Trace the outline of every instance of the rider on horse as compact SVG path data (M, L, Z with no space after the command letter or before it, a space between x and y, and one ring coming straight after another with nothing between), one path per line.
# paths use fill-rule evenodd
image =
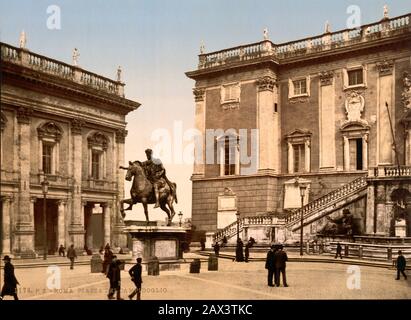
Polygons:
M171 190L175 190L173 185L166 176L166 172L164 167L160 159L153 158L151 153L153 153L151 149L146 149L145 151L147 158L146 162L141 163L145 171L147 179L153 184L154 191L156 202L154 208L158 208L160 206L159 201L159 190L162 186L163 182L162 177L166 182Z

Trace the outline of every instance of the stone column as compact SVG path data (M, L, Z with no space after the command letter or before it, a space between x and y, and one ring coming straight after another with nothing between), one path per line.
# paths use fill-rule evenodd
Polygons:
M121 166L125 166L124 151L124 147L125 139L127 135L127 131L123 129L116 130L116 139L115 158L117 159L116 168L116 174L118 194L117 197L116 202L113 206L113 218L114 222L113 227L113 244L116 244L121 247L127 247L127 236L124 232L124 223L120 213L120 201L124 199L124 192L125 194L124 185L124 170L118 168Z
M345 136L343 137L344 143L344 169L345 171L349 171L350 169L350 159L349 144L349 140L347 136Z
M392 73L393 67L393 63L384 62L376 64L379 71L378 86L377 90L378 94L378 125L377 129L378 135L378 165L392 164L393 155L392 144L393 143L390 126L389 119L387 112L386 102L390 111L391 119L395 119L394 108L393 86L394 82Z
M264 76L256 81L257 89L257 127L259 131L259 146L258 153L259 157L258 166L258 170L272 170L279 173L279 148L280 144L278 112L274 112L274 104L278 102L277 95L277 90L274 77L269 76Z
M18 167L20 171L18 211L16 218L17 221L15 235L15 242L16 244L15 249L18 251L34 251L34 226L32 222L30 203L30 185L31 145L30 140L31 136L30 127L30 122L33 109L21 107L17 110L17 118L19 135L18 150Z
M104 243L110 243L111 245L111 239L110 234L111 236L111 211L112 205L109 201L108 203L101 204L101 205L103 208L104 229Z
M67 248L67 245L65 239L65 222L66 206L66 202L65 200L61 200L59 201L58 202L58 217L57 230L58 246L63 245Z
M333 77L333 73L330 71L320 73L320 90L319 113L320 141L320 169L325 170L332 170L336 165L335 136L335 93Z
M193 176L204 177L205 171L205 152L206 148L205 143L205 115L206 111L205 92L205 88L194 88L193 91L195 98L195 128L200 132L201 136L196 138L195 142L194 159L195 159L194 163Z
M2 253L3 255L12 253L11 252L11 204L13 200L13 198L9 196L5 196L2 200L2 226L0 226L2 229Z
M71 211L71 218L69 232L70 238L76 249L77 248L83 250L84 246L84 219L81 194L82 196L82 127L84 123L81 119L73 118L71 124L72 145L73 149L71 162L72 166L73 182L73 187Z
M372 234L374 231L374 224L375 208L376 210L375 203L375 188L373 183L369 182L367 189L367 194L366 211L366 215L365 228L364 232L367 234Z

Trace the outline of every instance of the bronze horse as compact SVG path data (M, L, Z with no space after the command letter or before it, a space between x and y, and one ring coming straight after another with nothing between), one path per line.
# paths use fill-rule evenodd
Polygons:
M148 179L141 161L129 162L129 167L119 167L127 171L125 178L128 182L133 179L131 190L130 189L131 198L122 200L120 202L121 214L124 219L125 215L124 210L131 210L133 205L137 203L142 203L144 208L145 218L146 216L147 225L149 221L147 205L155 203L155 197L153 185ZM173 205L174 200L177 204L176 183L171 183L172 187L171 188L164 178L161 178L161 184L159 187L159 198L160 208L167 213L168 219L168 226L170 226L175 213ZM130 206L125 209L123 207L124 202Z

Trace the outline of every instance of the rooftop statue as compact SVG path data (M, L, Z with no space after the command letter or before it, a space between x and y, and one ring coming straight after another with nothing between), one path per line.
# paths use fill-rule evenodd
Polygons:
M26 47L27 40L26 38L26 34L24 30L23 30L20 35L19 40L19 45L21 49L25 49Z
M78 66L78 59L80 55L78 49L76 48L74 48L72 57L73 61L73 64L74 66Z
M144 150L148 159L143 162L137 161L129 162L129 167L119 167L127 171L125 179L130 182L133 178L132 186L130 192L132 198L128 199L122 200L120 204L122 217L125 217L124 210L131 210L133 205L137 203L142 203L143 205L147 223L149 222L147 204L155 204L154 209L159 207L168 215L168 225L170 225L175 214L173 203L177 203L177 198L176 191L177 185L169 180L166 175L166 171L160 159L153 158L151 149ZM122 208L124 203L130 205L126 209Z
M268 32L268 28L264 28L263 33L264 40L268 40L269 38Z
M117 70L117 81L120 82L121 82L121 78L122 70L120 65Z

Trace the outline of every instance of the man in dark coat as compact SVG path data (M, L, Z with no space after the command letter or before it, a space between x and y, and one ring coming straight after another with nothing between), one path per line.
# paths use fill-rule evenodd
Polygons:
M120 295L121 295L121 273L120 266L122 263L114 254L112 262L109 267L107 274L107 278L109 278L110 283L110 287L108 295L109 300L114 298L114 294L117 290L117 300L123 300Z
M214 246L214 250L215 254L217 257L219 256L220 246L218 242L216 242Z
M284 287L288 287L286 279L286 261L288 261L288 257L285 251L283 251L283 247L281 244L278 249L275 253L274 255L275 261L276 282L276 286L279 287L280 285L280 272L282 275L283 281L283 285Z
M67 258L70 259L70 269L74 269L74 261L77 257L76 251L75 251L73 243L69 248L67 252Z
M142 263L142 258L137 258L137 264L134 265L129 271L130 276L136 287L136 289L128 296L131 301L136 294L137 294L137 300L141 300L141 294L142 274L142 268L141 261Z
M58 252L60 257L61 256L65 257L65 247L62 245L60 245Z
M402 254L402 250L398 251L398 255L396 263L397 272L397 276L396 280L400 280L400 272L404 277L406 280L407 278L407 276L404 271L405 271L406 265L406 260L404 256Z
M108 268L112 261L113 257L113 253L110 248L110 247L108 243L105 247L104 252L104 256L102 266L102 273L107 274Z
M0 296L0 300L3 300L4 295L10 295L14 297L14 300L19 300L17 294L17 286L19 283L15 276L14 271L14 267L11 263L11 258L7 255L3 257L3 261L5 261L4 272L4 283Z
M271 249L268 251L266 260L265 267L268 271L268 286L272 287L274 286L273 281L273 276L275 272L275 257L276 247L275 245L271 245Z
M338 241L337 245L336 250L335 260L339 255L342 260L342 247L340 243Z

